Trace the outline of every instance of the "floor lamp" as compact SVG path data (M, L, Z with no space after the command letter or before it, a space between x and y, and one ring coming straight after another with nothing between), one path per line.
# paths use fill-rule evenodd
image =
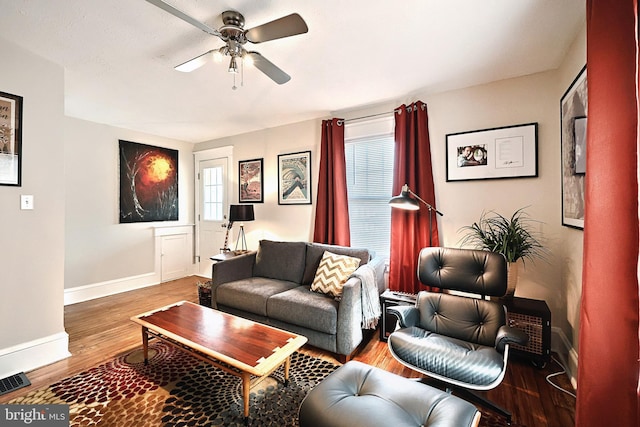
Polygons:
M390 199L389 204L392 208L396 208L416 211L420 209L419 201L426 205L429 211L429 246L432 246L432 222L433 212L443 217L443 213L439 211L421 198L409 188L406 183L402 188L401 194Z
M240 222L240 229L234 252L237 253L243 253L248 252L244 230L244 222L253 221L254 219L254 208L252 204L248 204L246 205L230 205L229 221L232 223L236 222ZM241 243L241 247L238 251L238 244Z

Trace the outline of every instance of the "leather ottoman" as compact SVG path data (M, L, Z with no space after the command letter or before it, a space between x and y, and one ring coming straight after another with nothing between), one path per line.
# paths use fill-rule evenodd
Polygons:
M309 393L302 402L299 412L299 427L338 427L413 426L429 426L448 427L477 426L480 419L480 412L472 404L445 392L414 380L408 379L357 361L349 361L326 378Z

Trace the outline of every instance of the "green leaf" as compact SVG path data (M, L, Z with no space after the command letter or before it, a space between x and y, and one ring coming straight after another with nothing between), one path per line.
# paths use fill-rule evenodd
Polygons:
M538 234L532 229L532 224L540 222L532 220L524 210L526 208L519 208L508 218L494 211L483 212L479 221L469 226L463 226L459 231L466 232L460 242L462 246L471 246L477 249L482 249L503 254L508 262L514 262L521 258L533 261L537 258L546 258L547 251L540 242Z

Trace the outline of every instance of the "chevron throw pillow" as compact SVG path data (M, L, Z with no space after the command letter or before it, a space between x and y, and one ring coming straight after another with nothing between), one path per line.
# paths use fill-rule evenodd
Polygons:
M325 251L318 267L313 281L311 287L312 291L328 294L339 298L342 294L342 289L349 277L358 267L360 263L360 259L342 255L335 254L328 251Z

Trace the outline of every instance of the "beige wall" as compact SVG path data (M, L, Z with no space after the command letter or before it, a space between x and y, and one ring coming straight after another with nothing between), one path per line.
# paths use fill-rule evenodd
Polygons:
M65 176L66 197L65 232L65 289L106 282L122 280L143 275L149 275L150 280L156 280L155 269L154 227L172 224L193 224L194 219L193 176L193 144L150 135L73 118L66 117L64 121L65 133L65 159L67 166ZM119 224L119 164L118 143L119 139L179 150L179 221L153 222L134 224Z
M548 261L526 262L520 273L516 296L545 300L552 311L552 325L554 332L553 350L560 352L570 366L577 364L577 308L579 304L582 257L582 231L563 227L561 213L560 117L559 102L565 90L584 64L584 55L582 61L565 65L562 70L547 72L436 95L425 95L421 98L428 104L434 173L438 208L446 214L439 221L444 246L459 246L462 235L459 228L477 221L483 211L494 210L508 217L517 209L525 207L531 218L541 222L536 229L543 235L543 243L549 252ZM532 122L538 122L538 178L532 178L459 182L445 182L445 140L448 133L490 128ZM564 73L573 76L567 81L562 77Z
M22 187L0 186L0 220L2 224L0 235L0 295L0 378L66 356L68 341L63 322L64 255L64 209L65 193L64 172L65 168L63 130L64 106L64 73L61 67L26 52L11 43L0 40L2 63L0 70L1 91L24 97L22 149ZM34 195L34 210L20 210L20 195Z
M563 226L560 236L560 252L562 269L561 274L562 289L566 300L566 312L569 329L567 336L570 345L573 349L568 358L570 372L577 372L577 357L579 333L580 302L582 290L583 231ZM558 93L564 94L567 89L586 63L586 26L578 35L558 72Z
M230 176L234 183L233 188L238 189L238 161L259 158L264 158L264 203L254 205L256 220L245 225L248 248L257 248L258 241L262 239L311 241L313 232L314 205L278 205L277 155L305 151L312 151L312 197L315 204L319 163L319 153L321 126L321 120L313 120L229 137L197 144L194 150L198 151L225 146L233 146L234 163L231 168ZM232 196L232 203L236 203L238 199L237 190Z
M0 234L0 247L5 249L0 260L0 288L3 296L0 303L0 377L49 363L67 355L68 340L63 321L65 291L107 283L114 289L120 281L124 291L138 276L145 276L148 284L158 283L157 258L153 227L174 224L193 224L193 144L66 117L64 113L64 73L63 69L0 39L4 60L0 72L1 90L24 96L23 157L22 187L0 187L1 218L5 226ZM118 224L118 139L179 149L179 221L137 224ZM19 209L21 193L34 195L34 211L24 211Z

